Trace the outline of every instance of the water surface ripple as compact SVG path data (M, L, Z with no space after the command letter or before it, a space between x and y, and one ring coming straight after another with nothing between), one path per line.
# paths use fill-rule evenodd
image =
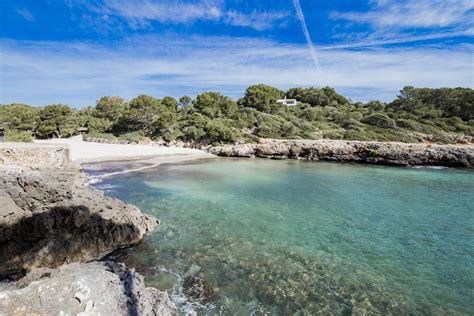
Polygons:
M162 224L158 230L148 236L145 243L119 252L116 256L146 275L147 284L168 291L184 313L192 308L200 314L288 314L298 312L302 314L395 314L444 315L473 314L474 228L473 198L474 171L466 169L423 169L295 161L220 159L176 165L165 165L139 173L133 173L106 179L95 185L109 194L131 203L161 219Z

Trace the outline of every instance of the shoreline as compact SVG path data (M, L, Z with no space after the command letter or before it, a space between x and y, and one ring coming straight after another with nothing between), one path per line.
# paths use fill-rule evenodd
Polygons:
M143 170L164 164L211 158L216 156L196 149L145 146L90 144L78 139L46 141L31 144L5 143L0 145L0 204L4 206L0 210L0 267L0 279L0 314L13 314L19 311L40 314L57 314L61 311L71 314L82 312L109 314L124 314L133 309L135 314L175 315L176 309L167 293L145 285L144 277L132 268L108 259L108 255L119 249L131 246L143 240L145 234L155 229L160 221L153 216L143 213L135 206L107 196L104 191L89 185L95 177L83 171L86 164L128 163L143 164L139 167L106 174L100 177ZM47 288L68 305L63 306L50 299L43 288ZM109 302L98 306L94 305L96 301Z
M81 170L87 169L88 170L99 171L95 169L98 165L116 163L121 163L125 164L131 162L144 164L149 163L151 164L141 167L128 169L96 175L87 174L87 178L90 179L88 183L96 183L92 180L99 179L103 179L109 177L127 173L138 172L166 164L178 164L191 161L210 159L218 158L212 154L205 154L197 155L176 156L160 157L160 156L147 159L141 159L141 158L126 160L111 160L95 162L91 162L80 164L82 168ZM88 165L94 167L91 169L83 168Z
M40 219L32 224L33 233L44 237L42 230L51 216L65 225L61 229L66 229L68 238L82 238L106 241L108 237L98 237L93 234L86 238L79 232L96 223L98 218L105 223L105 227L101 229L105 235L118 234L113 238L118 245L110 245L98 253L89 253L90 258L82 257L89 252L91 245L83 239L73 241L74 247L79 253L69 253L70 259L61 262L53 258L56 254L47 252L42 254L44 261L28 261L32 256L10 251L25 261L25 270L29 271L26 275L5 289L0 282L0 299L6 295L10 300L3 305L0 301L0 310L14 311L10 308L38 308L35 301L23 301L23 295L17 290L25 286L31 293L38 290L32 285L36 275L46 270L51 275L36 282L67 284L69 276L76 275L83 276L86 270L98 277L97 286L102 286L109 260L103 254L110 254L119 249L131 246L142 239L145 233L152 230L156 225L154 217L143 213L134 206L105 196L105 192L92 186L91 180L122 174L141 171L165 164L181 163L196 160L219 157L211 153L221 147L213 147L210 154L197 149L192 153L173 153L150 156L123 156L118 157L102 156L91 162L78 163L77 159L60 167L52 165L47 168L32 170L23 166L7 166L0 168L3 184L0 188L0 200L7 202L6 213L0 217L4 222L20 227L25 217L25 210L31 206L21 199L30 200L36 204L34 211L41 209L49 210ZM353 156L348 156L352 147L343 147L338 152L334 146L342 143L331 141L329 149L334 154L333 159L323 159L319 156L312 156L315 150L321 150L321 142L297 141L267 141L262 143L227 146L233 155L219 155L236 158L243 157L281 159L299 159L309 161L318 160L345 163L370 163L363 160L355 160ZM98 176L94 176L84 171L86 165L117 164L141 164L145 166L106 173ZM139 303L152 307L154 296L160 296L163 303L153 305L155 309L166 308L167 312L173 313L174 307L166 294L153 288L138 288L146 296L151 296L150 301ZM133 267L121 267L111 271L119 275L130 275L130 282L137 282L144 287L143 277L134 272ZM81 220L71 222L66 218L75 218L78 213L77 205L84 205L91 210L79 211ZM55 228L49 232L47 227L46 232L53 243L60 242ZM468 162L472 161L472 146L456 146L467 150L465 158ZM132 227L133 237L123 235L124 229L131 229L128 225L138 227L138 235ZM19 237L8 233L3 237L7 243L15 239L17 244ZM403 164L386 164L376 160L375 164L398 166L408 166ZM69 211L56 213L54 207L59 206ZM125 219L128 212L134 212L135 218ZM371 142L370 144L380 149L383 143ZM66 146L72 155L75 147ZM413 167L434 166L438 165L414 165ZM86 285L90 288L94 288L94 282ZM253 150L242 153L241 148ZM26 179L16 183L15 178ZM123 301L124 297L117 297L117 301ZM60 147L58 143L48 147ZM75 294L66 292L65 297ZM389 145L400 146L400 142ZM10 190L19 184L18 189ZM412 146L415 144L407 144L401 146ZM318 143L317 147L308 146ZM30 148L42 148L34 145ZM29 191L20 191L30 187ZM13 266L7 262L4 266ZM20 192L23 196L16 194Z
M183 143L183 149L205 152L222 157L229 157L279 159L294 159L360 163L399 166L435 166L458 167L474 167L474 143L462 144L405 143L401 142L367 141L347 140L331 140L327 139L315 140L269 139L260 139L254 143L231 144L216 146L200 144ZM94 139L93 143L108 145L106 139ZM148 145L129 144L128 146L143 146L156 147L152 144ZM133 156L126 160L135 160ZM168 149L177 147L164 147Z
M132 309L137 314L147 314L174 315L176 310L167 293L145 286L144 277L133 268L109 260L105 257L114 251L140 242L147 233L155 229L161 223L154 216L144 213L132 204L125 203L118 199L105 196L104 192L87 184L88 175L80 170L80 165L68 163L60 167L52 165L48 168L29 168L24 165L8 165L0 167L0 259L0 314L14 314L18 312L36 314L75 314L83 312L91 314L126 314ZM57 304L58 299L66 304Z
M89 142L83 141L81 137L74 137L67 139L37 140L33 143L41 146L45 145L49 146L54 145L63 146L69 148L70 162L79 164L137 160L146 159L180 157L196 155L211 155L199 149L150 145L113 144Z
M209 148L209 152L217 156L250 158L254 157L272 159L294 159L322 161L347 162L400 166L435 166L458 167L474 167L474 145L449 145L427 144L391 142L325 140L290 140L262 139L259 143L249 144L228 145Z

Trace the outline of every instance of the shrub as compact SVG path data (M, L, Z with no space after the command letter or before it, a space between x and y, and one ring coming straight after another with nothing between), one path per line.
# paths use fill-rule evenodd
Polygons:
M382 128L395 128L396 126L395 122L390 118L386 115L382 113L376 113L371 115L370 115L363 118L362 121L363 123L375 126Z
M371 136L364 131L362 130L356 130L350 129L352 130L347 130L344 134L343 138L346 140L358 140L367 141L374 140Z
M221 120L209 120L206 129L206 135L209 139L211 143L234 143L238 140L241 135L238 131L230 127Z
M326 139L343 139L343 134L338 130L326 130L328 131L324 131L323 138Z
M126 140L126 141L138 143L141 141L145 140L146 138L142 133L138 132L129 132L131 133L127 133L118 135L118 139L122 140Z
M27 131L7 130L5 137L6 141L13 142L32 142L33 138L32 137L32 133Z
M416 131L419 131L421 128L420 124L414 121L406 119L400 119L396 120L396 125L400 127Z
M301 118L306 120L309 121L317 121L322 119L323 118L323 114L322 107L308 107L310 108L305 108L305 109L301 111L300 116Z
M94 138L98 138L110 140L115 140L118 138L113 135L114 134L100 132L94 131L90 131L90 132L85 135L84 134L84 139Z

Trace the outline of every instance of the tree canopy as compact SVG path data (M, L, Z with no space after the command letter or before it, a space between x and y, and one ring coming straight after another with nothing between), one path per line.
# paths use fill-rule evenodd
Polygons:
M204 144L229 143L254 140L259 137L267 138L342 139L417 142L423 141L452 142L453 138L464 135L474 136L474 91L469 88L441 88L437 89L404 87L394 101L387 103L375 100L365 103L359 102L353 103L330 87L316 88L292 88L285 92L267 85L257 84L247 88L244 97L237 102L217 92L204 92L196 96L195 100L188 96L182 96L179 101L167 95L161 99L147 95L140 95L128 101L116 96L105 96L99 99L94 107L76 109L60 104L37 107L17 103L0 106L0 124L10 130L10 135L17 135L16 139L28 139L33 134L38 138L55 137L64 137L77 134L79 127L86 127L90 135L138 141L146 137L168 141L179 140ZM284 97L297 99L300 103L293 107L277 104L276 100Z
M258 85L253 85L247 88L244 98L239 102L241 106L245 107L254 108L262 112L269 113L271 109L272 105L276 104L276 100L284 98L284 92L274 87L262 84L256 84Z

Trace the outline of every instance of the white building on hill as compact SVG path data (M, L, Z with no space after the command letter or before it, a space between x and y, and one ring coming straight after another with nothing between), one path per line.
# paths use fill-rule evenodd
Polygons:
M279 99L275 102L289 106L294 106L298 104L298 101L295 99L288 99L287 100L286 95L284 99Z

